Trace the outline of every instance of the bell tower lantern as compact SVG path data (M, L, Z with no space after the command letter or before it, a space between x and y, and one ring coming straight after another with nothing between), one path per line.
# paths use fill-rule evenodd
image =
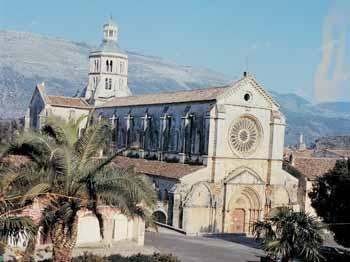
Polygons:
M116 97L128 96L132 94L128 86L128 55L118 46L118 26L111 18L103 27L103 37L102 42L98 48L90 53L89 59L90 63L89 70L89 80L87 88L86 87L85 98L93 105L100 105Z
M117 43L118 39L118 28L115 23L111 20L108 23L103 26L104 37L103 40L105 42L109 41L113 41Z

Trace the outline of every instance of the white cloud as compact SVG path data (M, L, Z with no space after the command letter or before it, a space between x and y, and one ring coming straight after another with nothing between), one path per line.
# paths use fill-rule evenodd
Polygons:
M332 49L336 47L338 45L339 41L339 40L334 39L332 40L331 40L328 42L320 46L317 50L322 52L328 50L328 49Z

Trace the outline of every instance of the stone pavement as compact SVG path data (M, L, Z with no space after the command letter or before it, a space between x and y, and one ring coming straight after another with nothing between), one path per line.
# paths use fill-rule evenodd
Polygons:
M159 233L151 232L147 232L146 235L145 242L147 246L153 246L157 248L160 253L171 253L177 256L183 262L256 262L260 261L260 257L264 254L262 250L258 249L251 239L243 237L226 237L225 239L221 239L210 237L191 237L179 234L170 234L163 232Z

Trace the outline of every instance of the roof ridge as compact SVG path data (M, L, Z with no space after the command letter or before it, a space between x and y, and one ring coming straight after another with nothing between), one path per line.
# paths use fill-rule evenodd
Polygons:
M127 97L137 97L151 95L159 95L168 94L181 93L192 92L199 91L203 91L211 89L222 89L231 87L231 85L226 85L222 86L216 86L203 88L199 88L188 90L184 90L172 91L166 92L152 93L148 93L137 95L133 95ZM121 97L117 97L115 98L119 98Z
M55 97L66 98L77 99L81 99L84 100L80 97L73 97L69 96L55 95L46 95L49 97Z
M136 105L161 104L178 103L198 101L208 101L217 99L218 95L223 91L233 86L231 85L226 85L222 86L204 88L201 88L189 90L184 90L172 92L150 93L143 94L137 95L133 95L122 97L116 97L97 107L101 108L106 107L123 106ZM128 103L124 102L128 100Z

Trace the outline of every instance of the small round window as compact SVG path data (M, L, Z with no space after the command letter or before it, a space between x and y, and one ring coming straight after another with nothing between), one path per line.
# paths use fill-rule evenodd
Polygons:
M249 100L250 102L251 97L252 96L248 93L247 92L244 96L244 100L248 102Z

